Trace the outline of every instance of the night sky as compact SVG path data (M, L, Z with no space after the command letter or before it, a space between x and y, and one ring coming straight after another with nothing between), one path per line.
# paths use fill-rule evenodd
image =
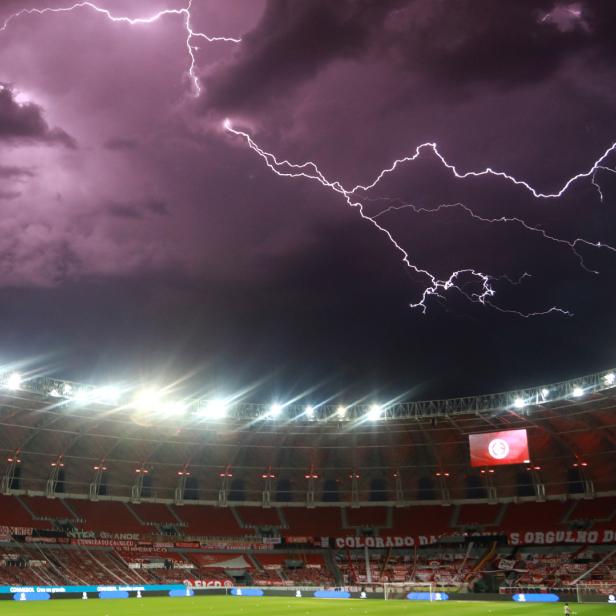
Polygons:
M573 241L579 239L616 245L616 151L609 153L593 175L573 182L560 198L536 198L525 187L493 175L457 179L428 147L415 161L401 164L371 190L352 194L364 210L348 205L343 194L310 178L279 177L242 137L224 129L225 118L267 152L298 165L312 160L325 177L348 189L372 182L379 172L428 141L461 173L492 168L524 181L539 193L557 193L572 175L588 171L616 140L616 2L603 0L567 3L532 0L192 0L189 28L211 36L242 38L240 43L192 37L194 67L187 47L186 13L166 14L146 25L111 20L108 16L149 17L164 9L186 9L184 0L97 0L106 15L87 6L60 13L20 13L0 33L0 358L3 364L89 382L178 383L184 392L244 393L252 401L286 400L303 394L306 401L437 397L489 392L575 377L616 364L616 250ZM493 294L482 304L480 278L466 273L415 308L431 280L416 267L446 281L457 269L487 274ZM4 0L0 6L0 23L22 9L71 6L58 1ZM408 253L409 268L392 240Z

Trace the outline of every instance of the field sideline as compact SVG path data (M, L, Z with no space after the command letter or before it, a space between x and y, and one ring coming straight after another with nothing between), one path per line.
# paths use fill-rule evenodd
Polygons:
M395 600L388 601L374 600L324 600L320 599L224 597L211 597L126 599L122 600L54 600L42 602L0 601L0 614L24 614L30 616L70 615L81 616L147 616L151 615L188 616L193 615L210 616L281 616L289 614L296 616L396 616L400 615L411 616L473 616L477 615L494 616L559 616L563 614L563 604L522 604L511 602L458 602L436 603ZM571 604L573 614L581 616L613 616L616 612L616 606L592 604Z

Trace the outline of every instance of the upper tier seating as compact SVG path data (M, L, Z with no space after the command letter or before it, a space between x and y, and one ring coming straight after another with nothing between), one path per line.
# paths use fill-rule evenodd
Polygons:
M293 508L289 507L283 509L285 519L287 523L287 527L280 532L287 536L338 536L349 533L347 531L343 531L341 523L341 513L339 507L333 507L309 509L303 508Z
M125 503L112 501L103 501L93 502L85 500L71 500L70 505L77 515L85 521L78 525L86 530L115 532L118 533L127 532L144 533L152 530L140 524Z
M64 500L59 498L52 499L44 497L32 496L34 497L21 497L23 503L36 517L40 518L63 519L75 519L73 513L64 506Z
M239 536L252 534L254 532L250 529L242 529L238 524L230 508L220 508L208 506L199 506L186 504L180 507L174 507L174 512L186 525L184 532L189 535L202 536Z
M561 528L564 517L567 511L571 506L571 502L551 501L541 503L533 502L517 503L509 504L500 525L505 531L515 531L551 529Z
M258 527L262 526L281 527L282 523L276 509L274 508L250 507L239 507L234 510L245 526L249 526Z
M363 507L359 508L346 508L346 514L347 526L352 527L385 527L387 524L387 520L388 508L380 507Z
M469 504L460 505L457 526L472 526L476 525L483 526L494 526L501 510L501 505Z
M608 497L589 500L579 500L569 515L569 521L573 521L577 520L584 521L608 521L613 519L616 513L616 497Z
M0 525L37 528L38 529L51 529L52 525L49 521L39 520L34 520L28 511L24 508L16 497L10 496L0 495Z
M168 506L164 504L156 503L143 503L139 504L130 504L130 507L145 524L163 524L178 525L179 523Z
M421 506L398 508L393 508L393 526L391 530L382 530L381 534L390 536L419 535L437 535L445 533L449 530L453 510L452 507L437 505L431 505L427 506Z

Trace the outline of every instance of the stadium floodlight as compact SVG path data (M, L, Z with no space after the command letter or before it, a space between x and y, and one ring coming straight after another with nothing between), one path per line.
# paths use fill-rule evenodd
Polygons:
M367 415L367 419L371 421L376 421L382 419L383 411L382 406L376 404L371 405Z
M91 391L84 387L82 388L76 389L72 395L73 400L78 403L86 403L90 397Z
M187 410L187 406L184 402L180 401L176 401L172 402L168 402L163 405L162 409L165 415L172 417L177 417L185 414Z
M526 404L523 398L519 397L516 397L514 401L514 407L517 409L523 409L526 405Z
M545 399L549 396L550 392L550 390L546 388L543 388L541 391L541 395L543 399Z
M227 412L227 403L223 400L214 399L207 402L204 408L200 413L201 416L207 419L222 419L226 416Z
M344 406L340 405L338 407L336 412L339 419L343 419L345 418L347 413L347 409Z
M93 398L98 402L105 404L110 404L112 405L117 403L120 396L120 392L118 388L114 386L103 386L93 391Z
M142 411L155 411L160 409L161 401L161 397L159 391L153 388L149 388L138 392L138 393L133 401L133 407Z
M573 397L579 398L579 397L583 396L584 392L583 388L579 386L575 386L577 387L574 387L572 393Z
M314 416L314 409L311 405L307 405L305 411L306 416L310 419L312 419Z
M612 386L615 384L616 380L616 376L613 371L603 376L604 381L607 386Z
M8 377L6 381L6 388L13 391L21 389L22 378L20 374L16 372L12 372Z
M275 403L270 406L270 408L266 418L270 419L274 419L281 415L283 408L282 404Z

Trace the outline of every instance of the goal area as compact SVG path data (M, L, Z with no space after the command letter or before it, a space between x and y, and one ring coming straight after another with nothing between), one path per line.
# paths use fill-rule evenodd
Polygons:
M445 600L447 597L446 589L450 589L450 585L446 587L430 582L421 583L415 582L394 582L382 584L384 600L399 599L406 599L408 598L421 601L436 601Z

